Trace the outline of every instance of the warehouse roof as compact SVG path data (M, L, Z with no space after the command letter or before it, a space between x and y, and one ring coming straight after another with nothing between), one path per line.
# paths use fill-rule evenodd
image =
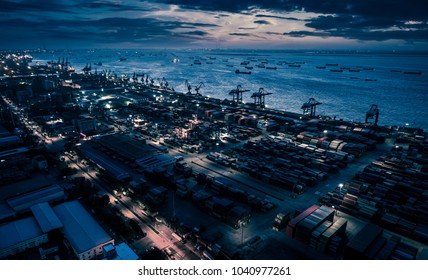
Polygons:
M154 149L151 147L139 141L133 139L128 136L117 134L110 135L104 136L97 138L100 144L104 146L129 160L133 161L143 157L154 153Z
M112 239L101 227L95 220L83 207L78 201L74 200L69 202L63 203L52 208L64 225L64 232L65 236L77 253L79 254L112 240Z
M39 225L34 217L30 217L11 222L6 224L0 225L0 250L16 245L20 243L37 237L43 235L43 233Z
M34 191L15 197L8 199L7 202L12 209L17 212L26 210L35 205L39 203L52 201L57 199L61 199L65 197L63 189L55 184L51 186L41 189Z
M48 203L44 202L45 203L40 203L31 207L31 210L33 214L40 226L43 232L46 233L52 230L63 227L62 223L61 222L56 215L53 210L49 205Z

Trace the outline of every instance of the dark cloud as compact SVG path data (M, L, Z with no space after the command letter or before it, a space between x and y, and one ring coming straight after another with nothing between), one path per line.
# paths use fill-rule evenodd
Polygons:
M126 1L104 0L69 0L65 1L51 0L0 0L0 35L3 39L2 46L9 44L41 40L50 40L54 42L65 40L91 42L104 42L111 43L148 41L159 42L171 42L178 37L182 40L211 40L210 34L206 33L202 27L222 27L201 23L192 23L165 19L161 20L150 18L145 11L149 11L166 9L168 4L178 5L181 9L191 9L203 12L209 12L207 16L219 18L228 17L232 12L255 17L253 23L268 25L275 19L301 21L311 30L295 31L283 34L288 36L301 37L309 36L326 37L338 37L362 40L384 41L391 39L399 39L411 42L415 41L428 42L427 30L428 16L428 0L327 0L323 1L305 0L218 0L130 0ZM231 36L241 36L259 38L256 33L250 33L252 29L243 25L234 33L230 33ZM295 11L318 13L317 17L303 20L286 15ZM136 18L125 18L131 15ZM267 35L278 35L273 32Z
M289 12L302 11L333 15L331 16L321 16L312 20L307 20L307 26L315 29L311 36L323 35L327 33L333 36L342 36L346 38L353 38L363 40L385 40L389 39L418 40L427 41L428 37L420 36L425 33L425 27L421 26L413 27L420 30L412 30L406 33L405 21L419 21L428 22L428 1L412 0L328 0L324 1L304 0L269 0L271 1L257 0L213 1L207 0L196 1L184 0L156 0L159 2L172 4L176 4L184 8L212 11L225 11L237 13L246 13L251 14L251 12L260 9L268 10L278 12ZM294 20L299 19L261 14L257 14L256 17L275 18ZM386 31L392 28L398 28L403 30L390 31ZM300 32L298 36L304 36L305 32ZM385 31L378 31L379 28L385 29ZM332 29L338 28L337 33ZM389 34L392 38L386 38ZM379 34L379 38L374 37ZM372 32L369 34L364 34L368 32Z
M272 15L261 14L257 14L256 17L259 18L270 18L281 19L295 21L305 21L294 17L288 17Z
M234 36L245 36L243 37L251 36L251 34L249 33L229 33L229 35Z
M265 32L265 34L270 35L284 35L284 33L277 32L267 31L269 32Z
M304 31L293 31L289 32L283 33L283 35L287 35L293 37L302 37L311 36L324 37L328 37L329 35L330 34L326 32L322 32Z
M194 31L192 31L180 33L180 34L187 35L203 36L210 34L204 31L196 30Z
M122 18L107 18L98 20L47 20L36 23L30 21L19 19L6 20L0 21L0 34L7 34L2 37L5 42L30 42L44 40L53 41L57 44L62 43L67 44L71 41L75 41L80 44L83 42L89 46L100 43L112 44L125 43L136 43L149 40L157 42L171 43L171 39L175 40L175 38L180 37L194 38L206 35L207 33L195 29L199 27L210 26L216 26L211 24L194 23L173 21L162 21L151 18L140 18L136 19ZM187 29L190 31L176 31L181 29ZM31 28L31 34L25 31Z
M42 12L51 11L65 13L70 13L71 11L67 9L67 6L61 4L56 1L46 0L48 1L26 1L16 2L0 0L0 13L10 13L31 11L34 12Z
M82 7L92 9L105 9L111 11L118 11L116 12L125 11L149 11L154 10L149 8L144 8L137 6L126 5L114 3L110 3L106 2L107 3L99 2L93 2L95 3L89 2L84 2L84 3L74 6L77 8Z
M419 29L412 29L409 25L409 28L399 28L392 30L377 30L367 31L363 29L357 28L338 28L337 30L333 29L321 31L295 31L284 33L286 35L293 37L302 37L311 36L327 38L328 37L340 37L350 39L354 39L362 41L384 41L394 39L409 41L409 42L416 41L425 41L428 37L428 28L426 27Z
M346 15L340 16L320 16L305 25L316 30L315 34L318 32L325 33L332 37L341 37L360 40L371 40L382 41L392 39L427 41L428 25L424 22L417 22L413 23L401 20L393 20L389 18L383 17L376 18Z
M271 23L269 21L265 20L258 20L253 22L256 24L265 25L270 25Z
M268 1L262 0L240 0L226 1L204 0L195 1L193 0L156 0L156 2L179 5L184 8L212 11L217 11L240 12L247 11L253 8L257 8L269 10L282 11L302 11L329 14L346 14L366 16L380 16L407 19L427 19L428 1L412 0L354 0L327 0L323 1L305 0L272 0Z

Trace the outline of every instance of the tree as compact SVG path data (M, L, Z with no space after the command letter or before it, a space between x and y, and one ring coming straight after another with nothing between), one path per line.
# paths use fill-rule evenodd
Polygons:
M167 257L163 251L155 247L150 248L152 249L147 250L142 254L141 259L146 260L166 260L167 258Z

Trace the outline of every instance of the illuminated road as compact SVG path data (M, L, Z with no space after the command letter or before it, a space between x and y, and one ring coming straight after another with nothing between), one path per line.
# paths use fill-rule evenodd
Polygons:
M88 165L82 165L80 160L76 155L72 159L68 153L67 155L69 166L75 168L82 170L83 176L95 184L94 185L109 196L111 204L118 208L125 217L139 221L139 224L143 231L147 233L147 236L131 244L133 248L135 248L137 252L141 252L151 247L156 247L162 250L169 248L170 251L175 253L170 257L176 259L191 260L202 259L198 254L194 252L192 246L187 244L183 244L178 240L174 238L173 231L165 225L149 218L147 215L144 215L142 210L139 205L133 202L129 197L121 195L119 196L114 194L113 190L102 183L100 179L97 176L95 171L91 170Z

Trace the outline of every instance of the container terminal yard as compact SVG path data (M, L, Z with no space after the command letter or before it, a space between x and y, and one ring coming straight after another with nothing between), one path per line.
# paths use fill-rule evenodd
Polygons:
M428 259L428 145L426 132L419 128L377 125L383 109L374 104L367 104L364 123L317 115L317 108L324 105L315 96L302 104L300 114L266 108L265 102L273 93L261 86L253 93L240 85L231 85L230 91L224 93L224 100L202 95L203 82L193 85L186 81L187 92L176 92L165 78L153 77L140 73L118 75L109 71L96 72L89 64L80 71L73 68L68 59L60 58L45 65L32 65L30 54L14 52L0 54L0 259L253 259L328 260L351 259L380 260L401 259L405 260ZM243 95L250 96L255 102L243 103Z

